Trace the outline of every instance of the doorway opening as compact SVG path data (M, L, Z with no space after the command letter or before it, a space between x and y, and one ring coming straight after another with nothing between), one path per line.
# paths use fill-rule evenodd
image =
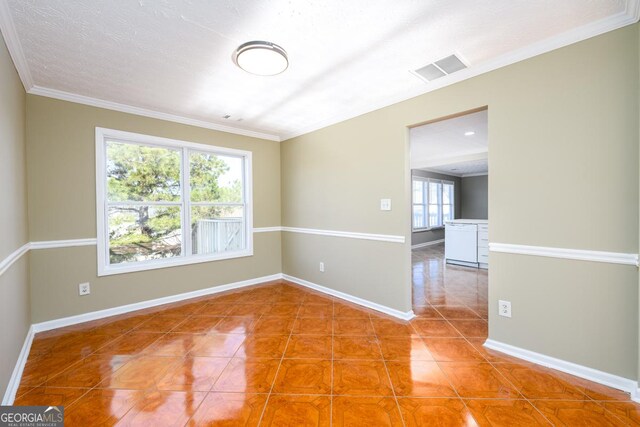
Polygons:
M409 129L411 178L411 234L412 302L414 313L419 317L426 317L439 321L422 322L426 330L418 332L432 338L460 338L475 346L482 346L488 335L488 271L489 267L488 246L489 220L488 205L489 157L488 130L488 109L485 107L414 126Z

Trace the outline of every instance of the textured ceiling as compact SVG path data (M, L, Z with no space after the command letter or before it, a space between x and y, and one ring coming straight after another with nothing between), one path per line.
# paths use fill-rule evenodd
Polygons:
M515 51L588 24L625 13L626 0L399 0L301 1L279 0L110 0L8 0L9 14L33 82L37 86L199 120L244 128L287 137L428 91L429 85L408 72L456 52L473 68ZM290 68L283 74L271 77L258 77L243 72L232 63L232 53L239 44L251 40L268 40L283 46L289 54Z
M472 162L484 160L485 166L488 148L488 111L482 111L417 127L410 129L411 168L428 168L432 170L443 165L448 165L464 163L477 164ZM480 173L484 170L462 172L460 173ZM465 135L466 132L474 132L474 135Z
M487 158L483 160L479 160L452 164L431 167L427 170L445 174L465 177L463 176L488 174L488 163Z

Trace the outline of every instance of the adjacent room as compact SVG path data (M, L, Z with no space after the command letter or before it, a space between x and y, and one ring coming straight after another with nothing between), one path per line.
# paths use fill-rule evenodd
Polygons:
M1 426L36 417L54 425L397 426L640 425L640 306L638 261L640 229L640 0L390 2L385 0L305 2L249 0L204 1L0 0L0 346Z
M458 331L473 343L484 345L488 327L488 277L489 259L488 236L489 231L488 210L488 116L486 108L475 112L465 113L413 127L409 131L410 151L412 206L411 240L412 246L412 304L414 313L432 313L440 322L414 320L414 326L422 336L441 333L450 338L459 337ZM456 330L438 331L434 327L452 325Z

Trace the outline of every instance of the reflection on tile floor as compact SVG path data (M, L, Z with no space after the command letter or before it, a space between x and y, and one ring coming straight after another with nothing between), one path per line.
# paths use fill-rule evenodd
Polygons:
M285 282L273 282L238 291L182 302L38 334L34 340L15 405L65 405L66 426L112 425L339 426L401 426L640 425L640 409L625 393L513 358L482 347L487 335L487 271L444 265L442 244L413 252L414 311L418 317L406 323Z

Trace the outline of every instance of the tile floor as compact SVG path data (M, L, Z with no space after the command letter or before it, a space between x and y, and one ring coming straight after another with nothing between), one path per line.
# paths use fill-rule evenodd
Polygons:
M235 292L206 297L38 334L34 341L15 405L65 405L66 426L112 425L337 426L524 426L528 425L611 426L640 424L640 410L624 393L482 348L487 335L487 275L486 271L444 265L441 245L413 252L414 306L417 318L408 324L284 282L274 282Z

